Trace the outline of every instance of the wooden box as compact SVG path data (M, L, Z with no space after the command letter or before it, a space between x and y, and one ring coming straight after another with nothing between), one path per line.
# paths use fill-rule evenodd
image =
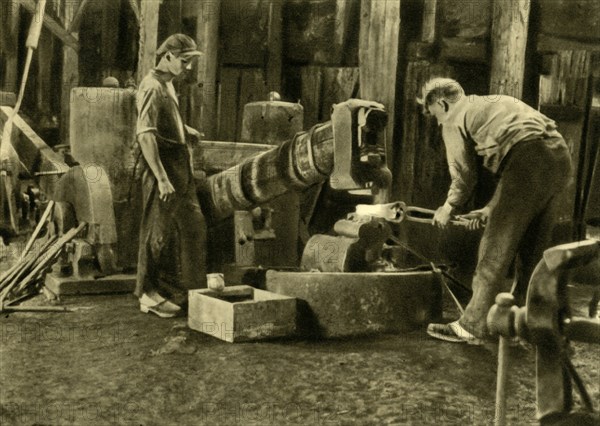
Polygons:
M253 288L245 285L225 287L221 292L208 289L189 290L188 327L228 342L235 342L252 341L270 338L287 336L295 333L296 323L296 299L291 297Z

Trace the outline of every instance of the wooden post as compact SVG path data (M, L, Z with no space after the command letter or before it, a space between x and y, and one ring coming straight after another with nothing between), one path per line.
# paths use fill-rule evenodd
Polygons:
M61 131L61 140L63 144L69 144L70 106L71 89L75 87L79 84L79 58L77 52L67 46L63 46L62 78L61 89L61 117L60 121ZM79 2L67 2L65 6L64 22L65 28L70 28L74 17L79 6ZM78 28L76 32L72 33L72 36L78 39Z
M525 62L525 55L527 39L530 5L530 0L494 0L493 5L492 31L491 35L492 45L492 59L490 85L490 93L509 95L519 99L522 97Z
M217 80L219 59L219 31L221 4L221 0L200 0L193 6L197 9L196 18L196 40L198 44L198 49L204 53L199 59L198 68L198 84L191 89L191 109L193 114L190 121L190 125L204 132L206 140L215 140L217 136L218 119L217 114L218 86Z
M159 14L160 5L163 0L141 0L140 15L140 41L137 72L137 81L140 82L144 77L155 65L155 53L157 49L157 41Z
M9 92L17 93L18 56L18 35L20 16L20 8L18 0L11 0L7 6L9 14L6 21L9 27L3 28L3 31L9 31L11 43L6 56L6 74L4 78L5 88L3 89Z
M52 82L52 74L47 71L51 68L54 51L54 39L50 31L42 27L42 31L40 36L38 49L34 52L37 56L38 63L36 79L36 104L38 112L48 119L51 113L51 98L53 97Z
M386 130L388 167L393 170L391 162L393 157L395 112L396 76L398 60L398 52L400 28L400 8L401 0L361 0L361 16L359 44L360 94L360 98L380 102L384 105L388 114L388 124Z
M305 128L310 128L321 121L320 113L320 109L322 94L322 71L320 67L316 66L301 67L301 102L304 107L304 124Z
M281 92L282 68L282 12L283 2L280 0L270 0L269 5L269 18L267 42L268 58L266 69L267 90Z
M421 37L421 41L427 43L433 43L435 40L436 14L437 10L437 0L424 0L423 6L423 16Z
M332 58L334 62L341 66L344 65L344 55L347 55L347 41L352 31L350 27L351 20L355 6L359 6L356 0L336 0L335 31L334 35L335 49L336 56Z

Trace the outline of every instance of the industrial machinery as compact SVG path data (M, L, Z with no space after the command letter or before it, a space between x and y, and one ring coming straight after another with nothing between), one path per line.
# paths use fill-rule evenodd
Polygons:
M505 384L507 379L508 355L507 340L517 337L536 346L536 382L537 417L541 425L597 425L600 418L594 411L592 400L574 366L570 359L569 342L574 341L600 345L600 322L596 319L572 316L567 285L569 281L569 273L573 268L599 261L600 244L596 239L556 246L547 250L531 276L528 290L526 306L518 308L511 293L502 293L496 297L496 303L489 312L487 320L489 329L500 337L496 425L505 424L506 403ZM573 382L578 391L585 413L571 413L573 406Z
M22 164L26 163L29 174L37 178L47 199L56 202L52 221L54 229L60 234L76 222L84 219L89 225L87 235L83 240L74 242L57 273L63 282L69 274L76 278L77 284L131 269L135 264L137 221L136 190L132 178L135 161L131 152L135 118L134 93L129 90L110 88L75 88L72 95L71 136L71 153L76 162L72 168L45 144L22 120L17 120L13 144ZM262 152L209 177L200 185L199 198L210 225L235 216L235 240L238 248L245 245L237 259L241 261L243 252L246 264L251 264L250 247L257 241L276 238L270 219L271 208L254 209L284 194L307 189L329 178L332 187L339 189L368 189L380 201L387 201L391 174L386 165L384 132L387 117L382 104L359 100L352 100L334 106L332 121L314 127L307 132L299 132L276 147L261 146ZM216 149L236 150L238 144L224 143ZM16 163L11 175L17 176L22 167ZM3 205L14 203L13 197L3 197ZM10 107L3 107L4 115L10 114ZM214 147L219 142L203 142Z

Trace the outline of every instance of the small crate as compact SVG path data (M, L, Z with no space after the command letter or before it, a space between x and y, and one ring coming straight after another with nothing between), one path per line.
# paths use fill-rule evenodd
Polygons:
M296 325L296 299L291 297L253 288L245 285L225 287L221 292L209 289L189 290L188 327L228 342L237 342L250 341L287 336L295 333Z

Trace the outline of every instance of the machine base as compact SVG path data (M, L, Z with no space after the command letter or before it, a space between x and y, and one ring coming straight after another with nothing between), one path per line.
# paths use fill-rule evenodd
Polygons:
M442 292L440 280L433 272L387 273L333 273L311 272L281 272L270 270L266 274L266 290L298 299L297 329L299 334L310 337L331 338L379 333L392 333L403 332L423 326L430 322L439 320L442 315Z

